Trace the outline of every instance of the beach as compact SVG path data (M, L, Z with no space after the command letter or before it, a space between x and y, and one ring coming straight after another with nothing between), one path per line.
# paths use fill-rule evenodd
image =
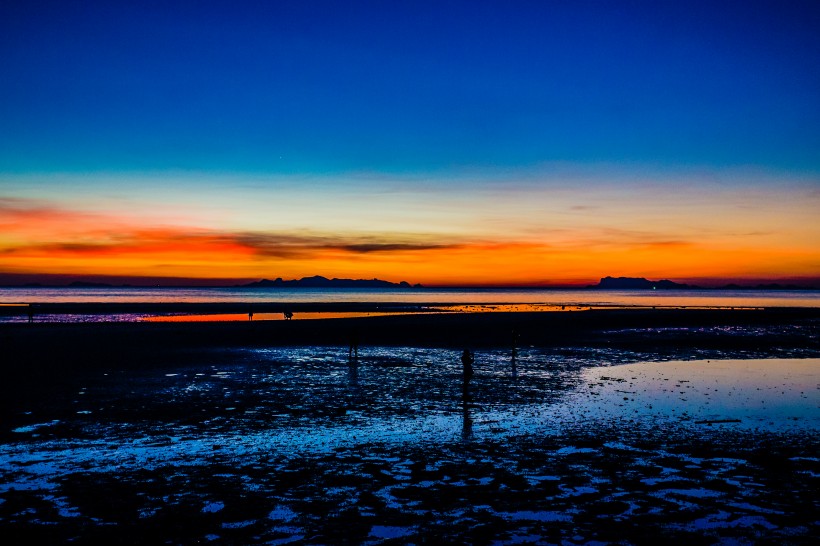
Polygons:
M447 543L502 544L571 544L628 542L809 544L817 538L818 441L819 309L608 309L544 312L406 312L366 317L278 321L0 324L4 352L3 415L0 449L0 530L14 541L59 543L362 544ZM460 356L464 347L473 349L475 374L465 401Z

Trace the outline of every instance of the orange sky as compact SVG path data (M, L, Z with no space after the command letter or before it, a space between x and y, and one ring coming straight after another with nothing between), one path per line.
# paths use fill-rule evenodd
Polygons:
M317 274L329 277L382 279L432 285L533 285L588 284L603 276L634 276L716 284L726 280L770 280L820 277L820 223L816 218L820 197L811 184L793 183L787 188L757 182L741 192L733 185L686 180L674 189L645 180L626 185L595 181L486 181L402 185L402 179L385 179L377 192L354 180L321 181L305 188L291 180L249 186L239 191L226 191L224 180L211 180L194 193L154 175L136 184L111 184L111 178L73 180L75 191L30 179L6 179L0 199L0 273L24 275L39 274L226 279L295 278Z

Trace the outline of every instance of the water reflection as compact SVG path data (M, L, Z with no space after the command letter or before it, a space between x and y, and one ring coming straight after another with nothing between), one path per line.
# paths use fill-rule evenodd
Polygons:
M150 316L141 319L148 322L232 322L253 320L254 322L265 321L332 319L384 316L400 314L400 312L301 312L296 315L290 311L283 313L279 312L275 313L257 312L251 313L252 319L245 313L195 314L160 315Z
M519 336L515 330L513 330L512 335L511 361L511 373L513 378L517 378L518 374L517 369L517 364L518 348L517 348Z
M463 402L462 415L462 427L461 436L463 441L468 441L473 439L473 419L471 415L470 410L469 404L466 400Z
M351 355L348 360L348 384L350 388L354 391L358 390L359 384L359 363L358 354L356 354L355 357Z
M640 363L584 371L583 378L588 386L588 394L582 390L568 399L566 404L583 407L586 417L596 420L617 420L629 417L637 420L682 422L710 426L716 424L730 423L738 427L775 429L794 426L818 427L820 423L820 386L820 359L765 359L761 360L713 360L709 361Z

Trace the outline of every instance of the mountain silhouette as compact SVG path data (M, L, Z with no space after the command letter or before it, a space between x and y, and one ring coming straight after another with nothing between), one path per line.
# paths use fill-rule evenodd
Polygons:
M316 275L318 276L306 277L301 279L287 280L280 278L273 280L265 279L255 282L243 285L240 287L257 288L420 288L421 284L411 285L404 280L399 283L395 283L378 279L341 279L337 278L329 279L325 277Z
M697 286L678 283L668 280L651 281L643 278L620 277L616 278L608 276L601 279L597 285L592 286L592 288L609 289L640 289L644 290L661 289L694 289L698 288Z

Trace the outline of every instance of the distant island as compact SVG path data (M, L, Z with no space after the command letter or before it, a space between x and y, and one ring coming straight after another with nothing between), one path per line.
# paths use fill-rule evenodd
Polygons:
M397 288L422 288L421 284L411 285L404 280L399 283L395 283L378 279L341 279L337 278L329 279L319 275L310 277L304 277L300 279L288 280L283 280L281 277L274 280L263 279L259 281L246 284L239 286L245 288L350 288L354 289L361 288L382 288L386 289Z
M608 289L641 289L645 290L654 289L696 289L700 287L692 285L678 283L668 280L651 281L645 278L619 277L616 278L609 276L600 279L597 285L591 286L591 288Z
M701 290L706 288L700 286L674 282L666 279L655 281L649 280L645 278L621 277L614 277L608 276L600 279L599 284L587 287L594 289L627 290L667 290L671 289L684 290ZM717 290L809 290L816 289L816 287L802 286L791 284L768 283L751 286L744 286L732 283L722 286L711 288Z

